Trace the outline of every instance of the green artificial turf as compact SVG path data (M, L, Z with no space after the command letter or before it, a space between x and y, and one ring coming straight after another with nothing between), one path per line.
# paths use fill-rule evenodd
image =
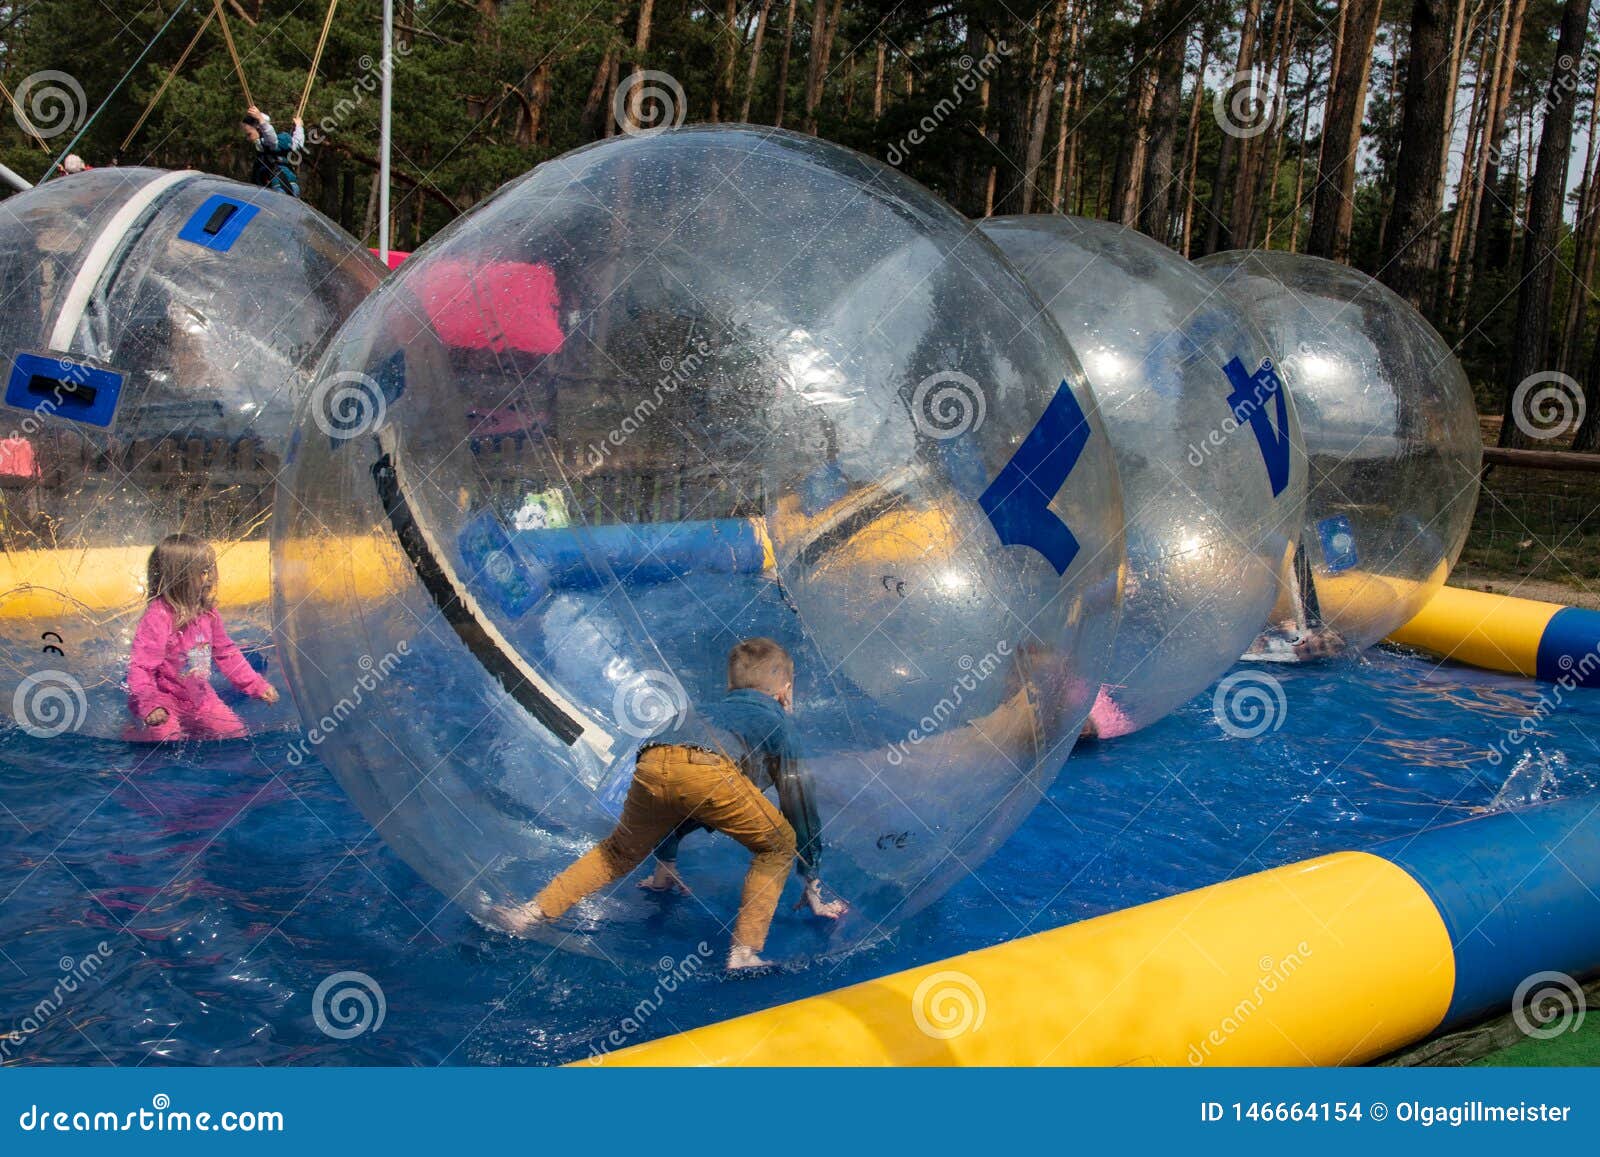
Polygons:
M1526 1038L1470 1063L1478 1066L1561 1067L1600 1066L1600 1010L1590 1009L1579 1029L1567 1031L1548 1039Z

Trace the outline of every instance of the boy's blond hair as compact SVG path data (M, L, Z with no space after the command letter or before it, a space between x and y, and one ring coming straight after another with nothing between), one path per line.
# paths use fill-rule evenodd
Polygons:
M732 648L728 657L728 685L731 690L749 688L775 694L793 681L794 665L792 658L783 646L769 638L757 637L741 641Z

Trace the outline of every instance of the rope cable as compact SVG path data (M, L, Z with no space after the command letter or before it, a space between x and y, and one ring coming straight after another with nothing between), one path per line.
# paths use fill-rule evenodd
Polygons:
M26 116L21 115L17 117L28 136L48 155L49 147L45 144L44 139L32 130L31 123ZM20 109L17 109L16 100L9 88L0 79L0 96L20 114Z
M319 38L295 115L295 119L302 119L317 75L324 49L328 39L339 0L330 0Z
M143 126L162 98L173 80L184 65L206 30L217 14L213 11L207 15L176 62L166 76L119 147L118 152L119 156L125 151Z
M214 14L219 21L223 37L243 93L247 107L255 106L235 43L229 22L221 0L213 0Z

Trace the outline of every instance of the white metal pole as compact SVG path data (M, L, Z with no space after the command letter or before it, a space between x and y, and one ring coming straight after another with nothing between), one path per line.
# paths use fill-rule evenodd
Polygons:
M381 76L379 203L380 226L379 233L379 258L388 266L391 236L390 182L391 148L391 118L393 55L393 0L383 0L383 34Z
M11 185L18 191L24 191L31 189L33 185L5 165L0 164L0 179Z

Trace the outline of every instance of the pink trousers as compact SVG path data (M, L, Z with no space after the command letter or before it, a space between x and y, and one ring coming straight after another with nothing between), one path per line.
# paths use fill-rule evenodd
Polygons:
M191 739L209 740L242 738L248 733L240 717L214 693L210 692L197 702L181 704L168 709L168 718L159 725L149 726L140 721L124 730L123 739L133 742L164 742Z

